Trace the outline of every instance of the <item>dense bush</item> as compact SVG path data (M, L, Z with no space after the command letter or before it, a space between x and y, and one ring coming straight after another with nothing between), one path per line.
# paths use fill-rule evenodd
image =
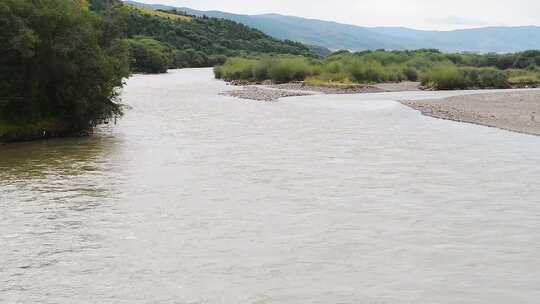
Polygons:
M421 81L424 86L442 90L449 89L482 88L506 88L512 86L530 86L540 84L540 71L536 65L529 65L524 69L510 69L506 71L495 67L506 62L511 58L524 57L531 58L535 52L502 55L490 54L483 55L473 54L445 54L436 50L425 49L413 51L365 51L354 53L347 51L340 51L332 54L323 60L301 57L266 56L258 58L245 59L237 58L229 60L221 67L216 68L216 77L228 80L242 79L252 81L271 80L275 82L284 82L310 79L310 83L333 85L340 84L415 81ZM477 67L485 64L492 64L496 66ZM516 71L521 71L519 75Z
M382 64L376 61L356 60L351 60L347 66L347 70L353 81L360 82L382 82L384 78L384 73Z
M214 70L216 78L220 79L224 79L228 81L235 80L244 80L253 81L257 80L254 76L254 67L258 64L257 60L252 59L240 58L232 58L227 61L224 65L217 67Z
M465 68L460 68L453 65L439 65L423 74L421 79L424 86L442 90L464 89L471 88L477 88L481 89L488 88L507 88L510 86L507 74L503 71L492 68L473 68L469 67Z
M540 72L536 69L512 69L505 71L508 77L508 81L510 85L518 87L535 87L539 85L540 81Z
M268 57L261 60L241 58L233 58L229 60L223 65L214 69L216 78L221 78L227 80L241 80L256 81L271 80L276 83L283 83L293 81L301 81L307 77L320 73L319 69L310 63L308 59L301 57L290 57L276 58Z
M375 60L375 56L363 57L340 51L339 55L329 57L325 61L297 56L290 56L264 57L257 59L234 58L229 60L221 67L215 69L216 77L231 80L239 79L253 81L271 80L278 83L304 80L309 77L316 77L320 80L330 82L353 83L397 82L407 80L416 81L418 77L418 71L412 67L405 64L395 58L388 57L383 60L387 65Z
M509 88L508 75L503 71L499 70L495 68L462 68L463 73L467 83L467 88Z
M268 68L268 74L271 80L277 83L284 83L292 81L300 81L305 79L306 77L314 75L317 69L310 64L307 59L299 57L294 58L285 58L278 60L274 62L268 60L268 63L274 63L266 65L266 68Z
M453 65L445 64L447 65L437 65L432 69L423 73L421 77L421 81L423 86L429 87L441 90L464 89L467 87L467 82L464 74L462 70L457 67Z
M130 39L126 39L129 45L131 58L131 70L135 72L146 73L165 73L171 65L173 61L173 52L172 48L154 39L146 37L137 37Z
M63 133L78 133L91 131L94 126L122 113L120 107L115 101L117 96L117 88L122 86L122 78L129 76L127 46L114 36L112 31L106 31L107 25L102 19L88 9L84 1L58 0L1 0L0 5L0 82L0 121L2 125L48 125L50 129L33 130L44 134L48 132Z

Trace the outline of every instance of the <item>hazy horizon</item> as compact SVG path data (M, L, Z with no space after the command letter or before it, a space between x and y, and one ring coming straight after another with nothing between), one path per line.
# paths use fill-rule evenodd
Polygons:
M521 26L540 25L540 2L531 0L515 0L511 6L507 2L499 1L479 0L474 2L466 0L442 1L416 0L409 0L405 6L401 0L381 0L374 2L347 0L339 0L330 2L319 0L299 0L294 2L284 1L268 1L254 5L252 1L246 0L219 1L211 0L139 0L139 2L154 4L161 4L203 10L217 10L240 14L261 14L272 13L324 20L369 27L378 26L406 27L424 30L444 30L465 29L492 26Z

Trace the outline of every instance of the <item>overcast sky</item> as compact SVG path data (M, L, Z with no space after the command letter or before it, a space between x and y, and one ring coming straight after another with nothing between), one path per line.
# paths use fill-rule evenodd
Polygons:
M540 25L540 0L412 0L268 0L264 1L256 0L138 0L141 2L172 5L202 10L219 10L236 13L245 14L276 13L341 22L363 26L403 26L424 29L438 29L443 30L498 25Z

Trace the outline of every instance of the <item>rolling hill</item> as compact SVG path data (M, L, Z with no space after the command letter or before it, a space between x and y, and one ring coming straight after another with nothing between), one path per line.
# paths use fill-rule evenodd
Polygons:
M220 11L200 11L187 8L178 8L162 5L152 5L128 1L135 5L166 10L177 9L185 12L190 15L215 17L232 20L260 30L265 33L276 38L297 41L305 44L321 46L333 50L344 49L355 50L378 49L404 49L435 48L445 51L498 52L515 52L533 49L540 49L540 27L536 26L508 27L493 27L448 31L430 31L418 30L400 27L364 27L333 22L275 14L249 15L234 14Z
M187 15L183 12L171 10L161 10L155 7L147 6L114 0L89 0L89 8L97 14L106 17L108 21L107 30L120 36L128 43L131 56L131 67L133 71L149 73L164 72L169 68L194 67L207 67L222 63L229 57L268 54L287 54L313 56L316 49L312 49L298 42L280 40L241 23L221 18L203 17Z

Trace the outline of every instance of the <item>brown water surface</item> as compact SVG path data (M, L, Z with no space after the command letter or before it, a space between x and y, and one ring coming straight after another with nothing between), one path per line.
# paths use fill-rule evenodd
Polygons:
M470 303L539 303L540 289L540 138L484 127L427 118L392 100L442 97L451 93L415 92L349 96L311 96L290 98L277 103L250 102L217 95L227 86L213 79L208 68L132 77L123 93L124 102L132 107L118 125L102 127L93 138L65 139L0 146L0 303Z

